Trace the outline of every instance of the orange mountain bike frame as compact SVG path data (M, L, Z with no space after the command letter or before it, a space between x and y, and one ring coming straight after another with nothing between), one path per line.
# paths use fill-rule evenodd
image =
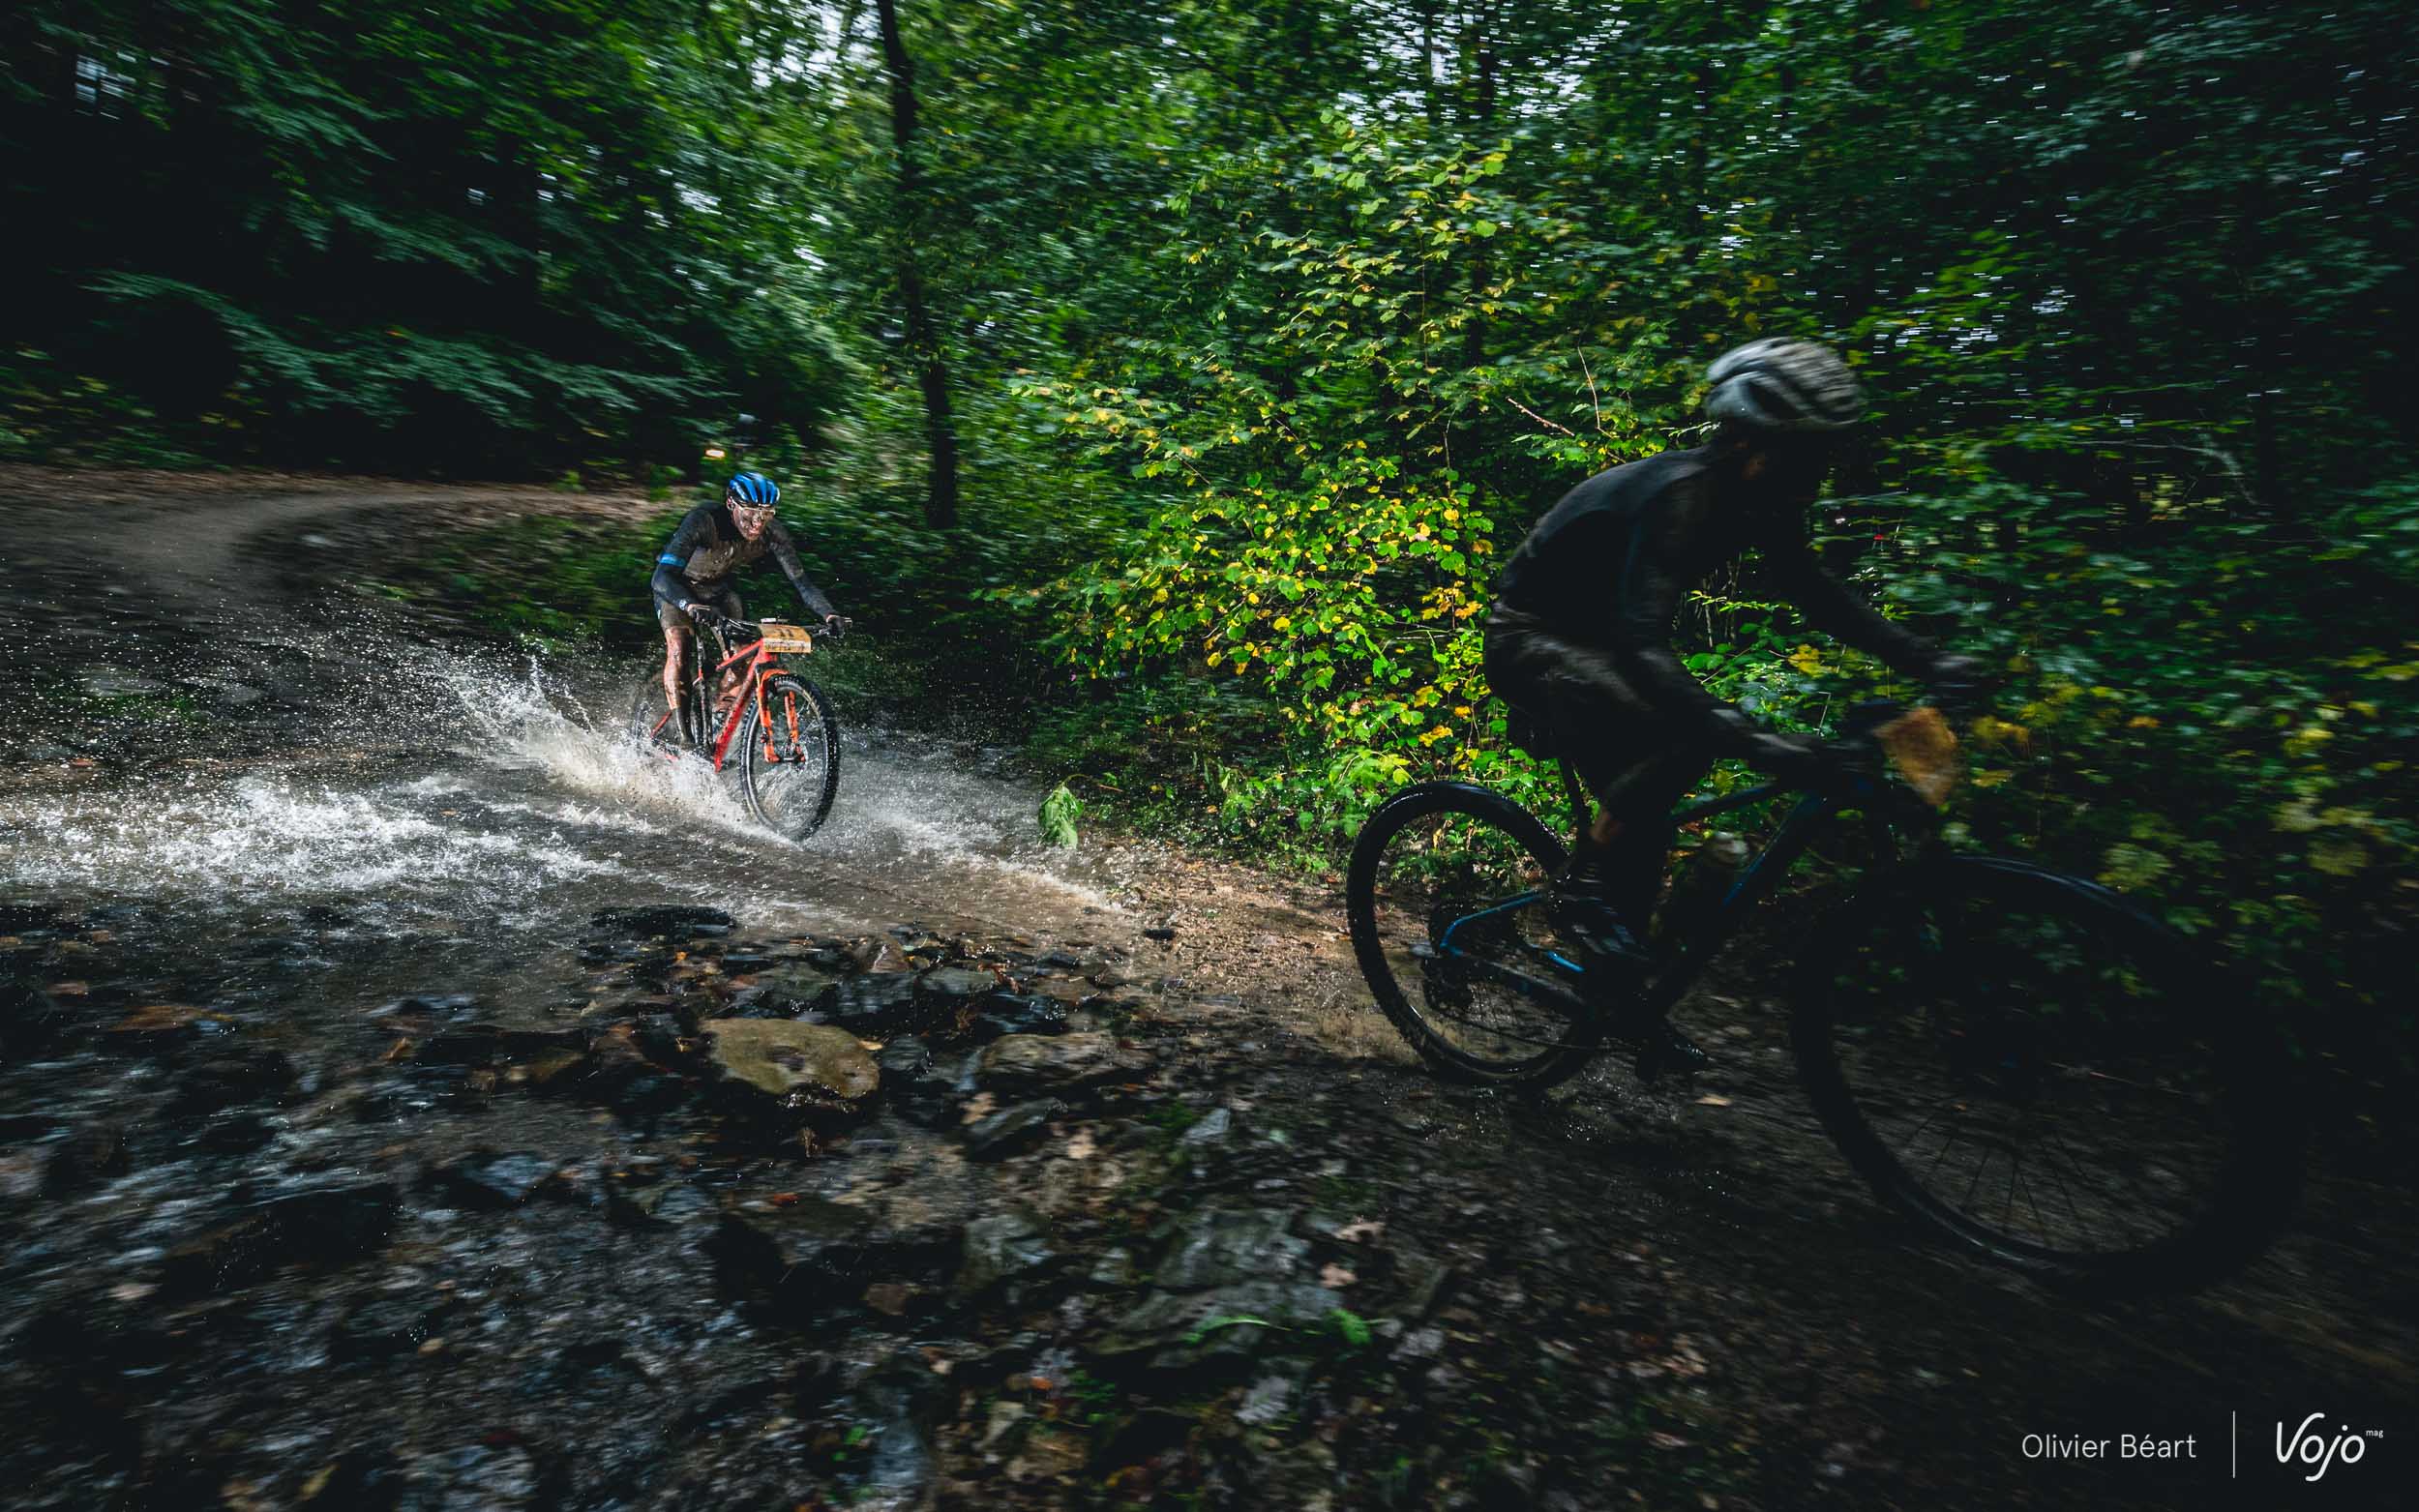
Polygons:
M767 760L782 760L774 745L775 732L769 711L764 707L764 689L769 677L787 671L777 659L777 651L812 652L812 637L800 627L766 620L760 628L766 633L729 655L714 668L716 678L737 667L742 680L739 692L708 756L717 772L723 768L742 721L739 716L742 703L753 703ZM787 711L792 750L801 739L793 704ZM711 698L710 683L716 679L700 678L699 697L702 699Z

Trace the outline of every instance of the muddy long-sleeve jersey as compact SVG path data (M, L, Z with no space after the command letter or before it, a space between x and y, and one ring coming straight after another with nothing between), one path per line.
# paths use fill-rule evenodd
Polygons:
M780 519L770 521L761 536L752 541L741 534L726 506L700 506L684 516L657 561L650 585L655 600L676 609L686 601L714 599L729 588L736 571L770 554L798 594L809 614L818 619L835 612L830 603L806 575L791 537Z
M1690 674L1671 645L1671 624L1687 589L1745 548L1754 547L1778 586L1815 627L1875 655L1898 671L1924 676L1939 654L1929 642L1887 619L1819 565L1798 517L1777 518L1748 510L1712 488L1710 449L1674 451L1606 471L1580 483L1538 521L1501 571L1497 602L1575 642L1606 648L1641 697L1707 731L1718 748L1736 751L1759 729L1742 711L1713 696Z

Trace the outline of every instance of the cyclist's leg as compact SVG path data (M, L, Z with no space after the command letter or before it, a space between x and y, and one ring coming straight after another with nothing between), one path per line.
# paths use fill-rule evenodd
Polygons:
M665 646L665 658L661 672L661 685L666 708L677 720L682 707L681 692L686 663L696 637L691 622L677 609L657 600L655 606ZM680 733L686 739L693 733L682 729Z
M716 690L716 709L718 717L727 717L740 693L741 674L737 668L728 668L722 671ZM729 619L742 619L746 617L743 604L734 587L726 585L703 596L717 610ZM723 644L717 661L730 654L732 647Z
M1493 688L1546 732L1549 749L1570 761L1602 808L1573 845L1571 860L1556 886L1556 925L1589 952L1618 960L1642 958L1636 936L1643 931L1643 915L1625 919L1613 876L1636 845L1622 844L1633 808L1646 802L1631 773L1659 756L1659 720L1618 671L1607 650L1567 639L1524 617L1499 610L1489 623L1485 646L1486 668Z
M1698 744L1681 737L1664 723L1651 727L1664 735L1667 743L1612 768L1602 763L1585 763L1578 768L1599 809L1579 852L1600 870L1608 896L1634 929L1642 929L1652 913L1675 836L1670 811L1700 785L1712 763L1712 756Z

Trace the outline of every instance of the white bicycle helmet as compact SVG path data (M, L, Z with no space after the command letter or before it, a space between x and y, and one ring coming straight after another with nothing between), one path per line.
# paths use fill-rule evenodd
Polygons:
M1717 359L1707 372L1711 389L1704 408L1710 419L1767 430L1804 432L1839 430L1855 425L1863 414L1864 391L1844 362L1831 349L1817 343L1772 337L1741 345Z

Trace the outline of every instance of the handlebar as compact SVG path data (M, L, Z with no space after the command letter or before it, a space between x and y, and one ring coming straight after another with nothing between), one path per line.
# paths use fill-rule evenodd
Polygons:
M724 615L709 609L704 623L718 629L727 636L733 632L756 638L762 638L764 622ZM852 623L847 616L835 616L829 619L799 627L832 641L845 639Z

